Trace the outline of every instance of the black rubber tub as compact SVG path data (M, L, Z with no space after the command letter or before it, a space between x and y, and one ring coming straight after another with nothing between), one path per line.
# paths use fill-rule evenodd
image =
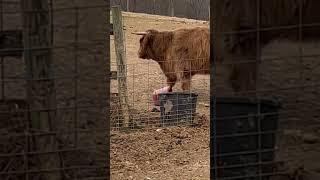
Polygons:
M170 92L168 93L160 93L159 95L160 109L160 118L162 126L167 126L184 123L192 123L194 119L194 117L196 113L196 109L197 99L198 95L196 93L178 92Z
M264 99L259 101L255 99L236 98L216 97L216 106L214 106L214 98L211 99L211 137L210 141L211 155L211 171L213 180L215 176L220 180L224 179L245 180L258 180L261 176L263 180L267 180L272 172L274 163L274 152L276 140L276 133L278 126L278 119L279 103L269 100Z

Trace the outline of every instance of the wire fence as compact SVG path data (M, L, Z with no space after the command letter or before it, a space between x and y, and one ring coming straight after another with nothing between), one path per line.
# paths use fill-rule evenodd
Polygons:
M102 1L92 1L91 5L61 0L51 1L4 1L0 2L0 85L1 89L0 114L0 179L108 179L107 135L109 130L106 122L111 124L111 179L188 179L192 178L209 179L209 169L213 179L308 179L319 179L319 134L319 60L320 15L317 11L320 3L314 0L288 1L213 1L212 43L210 51L214 60L211 66L211 83L208 75L196 75L192 78L190 91L182 92L180 80L174 85L172 96L153 96L153 92L168 85L167 79L158 63L153 60L144 60L138 56L141 36L131 32L144 32L149 29L169 31L179 28L208 27L208 22L171 17L166 17L126 12L122 13L124 33L124 48L114 44L117 31L110 36L110 63L106 58L106 37L108 18L100 15L108 12L108 6ZM159 128L171 120L184 120L179 108L173 117L166 116L166 109L188 104L184 100L189 101L191 107L183 106L185 116L195 116L192 126L184 126L185 122L179 122L167 128ZM124 124L126 117L129 122L129 130L142 130L126 132L119 131ZM126 105L120 90L124 78L126 82ZM189 75L193 73L192 65L188 71L183 74L176 69L175 74ZM184 60L197 63L204 59L191 57ZM155 105L157 98L166 98L160 106ZM124 68L119 66L119 57L125 60ZM106 97L111 94L110 108ZM122 55L115 53L115 49L123 51ZM173 63L180 60L166 58ZM111 68L111 79L106 73ZM113 27L120 26L113 21ZM209 97L209 90L215 95ZM195 50L202 49L196 45Z
M108 173L108 158L105 154L107 147L107 135L109 130L106 121L107 106L106 99L108 91L106 73L107 61L102 61L106 56L106 39L107 25L105 17L101 17L108 9L104 1L96 1L71 3L63 0L53 1L40 0L36 1L15 0L11 1L0 0L0 14L1 80L0 84L1 88L0 131L1 135L0 160L0 179L14 180L19 179L107 179ZM92 137L96 138L93 142Z
M314 162L319 160L319 126L318 99L318 78L319 66L316 60L320 57L318 53L320 16L315 7L319 7L319 2L313 1L270 1L256 0L254 1L213 1L211 12L213 32L213 45L210 50L214 55L215 63L212 70L212 81L211 92L216 95L212 99L211 127L211 157L210 166L212 179L282 179L319 179L320 168ZM234 86L240 86L238 93L226 93L215 83L219 77L216 70L221 64L232 66L231 77ZM254 80L249 89L245 87L244 80L249 81Z
M190 70L186 72L182 72L178 70L168 69L162 70L159 64L167 64L165 63L177 64L181 63L181 59L150 60L139 58L138 52L140 47L140 40L143 36L134 34L139 31L146 31L150 29L160 28L164 31L169 30L174 30L187 26L178 21L186 22L188 26L193 22L195 27L209 27L201 21L180 19L170 19L163 17L123 12L123 25L125 29L124 34L125 40L124 44L126 60L124 77L125 76L127 83L126 85L130 119L130 128L135 129L155 127L159 127L166 124L164 119L170 116L163 114L164 106L165 100L156 99L161 97L154 94L154 91L167 86L167 77L173 77L173 81L177 81L173 88L175 93L183 93L180 95L171 93L171 95L172 111L170 117L175 121L180 120L176 117L186 113L190 116L189 120L196 119L196 106L200 106L200 113L209 116L209 73L205 74L199 72L204 71L209 72L210 67L204 67L209 65L209 57L198 57L194 54L195 59L188 58L184 58L183 61ZM124 117L123 116L123 106L120 101L123 95L121 96L118 83L117 78L121 78L121 74L117 72L119 65L116 54L117 48L113 34L110 41L111 52L111 69L114 73L114 79L111 83L111 91L113 99L111 106L111 128L117 130L123 126ZM187 91L183 92L181 88L181 81L175 76L186 73L188 77L194 74L198 74L191 79L191 88ZM168 48L177 49L176 53L179 53L177 42L181 41L181 36L180 39L174 39ZM189 68L198 63L203 66L197 69ZM190 98L190 91L192 91L197 97ZM181 121L175 124L191 123ZM159 25L154 25L154 21L159 21ZM206 42L209 44L208 36ZM177 96L180 96L178 101ZM152 48L158 48L157 46Z
M111 12L112 18L113 32L110 36L111 70L114 76L111 82L111 112L110 116L111 134L111 179L124 179L128 178L145 179L187 179L191 176L195 177L197 172L199 176L209 179L209 134L210 100L209 89L210 85L209 38L209 22L192 19L156 15L150 14L127 12L121 11L122 21L119 26L118 18ZM145 32L152 29L160 32L149 35L155 38L150 37L150 42L148 35L137 35L141 32ZM172 55L172 58L150 57L154 51L159 56ZM122 93L121 80L126 81L126 93ZM158 7L166 4L157 0L157 6L153 11L159 11ZM122 35L119 29L123 29L123 46L119 39ZM141 49L144 43L151 51ZM192 75L190 88L188 88L188 78ZM178 29L187 29L191 32L174 31ZM171 93L167 86L174 85ZM199 27L203 28L205 32L194 29ZM195 166L204 170L194 171ZM160 51L165 46L169 51ZM149 53L144 58L142 51ZM126 114L130 122L126 125ZM121 58L125 59L124 63L119 62ZM184 165L187 169L179 169ZM205 5L199 1L199 6ZM201 34L203 38L196 38ZM125 100L129 106L125 107ZM173 38L166 39L167 35ZM139 2L137 6L144 5ZM201 152L201 156L196 154ZM123 54L119 55L120 50Z

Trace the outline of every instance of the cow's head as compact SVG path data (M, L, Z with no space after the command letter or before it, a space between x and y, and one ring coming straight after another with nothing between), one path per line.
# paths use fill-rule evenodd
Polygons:
M171 32L162 32L152 29L150 29L144 32L132 33L138 35L143 35L140 39L140 45L138 53L138 57L142 59L150 59L158 61L160 61L164 60L166 51L171 40L172 36Z

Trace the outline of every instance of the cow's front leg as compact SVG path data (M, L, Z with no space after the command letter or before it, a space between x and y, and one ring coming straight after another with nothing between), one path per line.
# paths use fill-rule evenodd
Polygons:
M191 77L192 77L190 73L188 72L184 72L184 73L181 80L181 87L183 91L189 91L191 87Z
M171 75L167 76L167 85L170 87L169 92L172 92L173 87L176 83L177 79L176 75Z

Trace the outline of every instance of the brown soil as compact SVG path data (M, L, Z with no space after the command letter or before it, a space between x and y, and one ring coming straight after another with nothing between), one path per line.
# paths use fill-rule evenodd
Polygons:
M206 126L194 127L172 127L146 130L127 133L113 133L111 140L112 173L112 179L163 179L209 179L209 132L208 121L205 121Z

